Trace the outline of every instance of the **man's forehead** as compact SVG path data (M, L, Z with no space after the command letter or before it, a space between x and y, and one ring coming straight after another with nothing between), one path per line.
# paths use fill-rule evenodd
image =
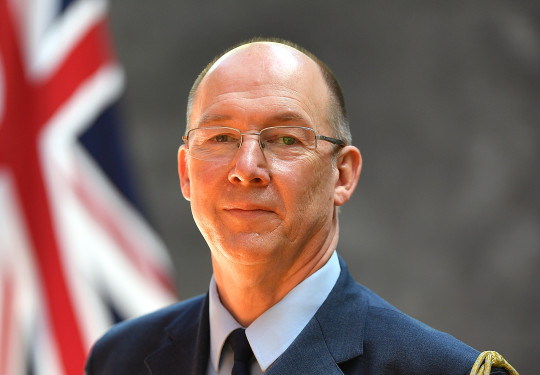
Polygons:
M225 54L210 68L201 82L194 96L192 111L190 113L190 124L196 119L197 124L211 106L213 112L225 109L241 108L244 104L240 101L257 99L259 104L264 105L262 112L269 113L271 107L282 105L289 108L293 113L295 105L300 106L295 110L307 111L312 115L321 111L326 113L329 92L318 64L302 52L292 47L283 44L272 42L256 42L238 47ZM287 108L275 109L281 111ZM255 109L254 104L250 108Z
M307 56L294 48L280 43L263 41L244 44L229 51L218 59L207 72L207 77L215 70L238 64L242 61L255 60L275 64L284 67L288 67L290 70L297 69L301 63L306 63L312 60Z
M294 48L284 44L273 42L254 42L233 49L217 60L203 78L194 96L195 102L202 96L209 96L219 95L224 92L243 91L250 91L266 85L279 85L283 88L295 91L303 91L309 95L318 94L327 89L319 65L302 52Z

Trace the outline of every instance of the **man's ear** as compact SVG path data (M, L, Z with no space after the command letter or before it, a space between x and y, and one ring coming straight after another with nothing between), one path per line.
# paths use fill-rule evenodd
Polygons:
M346 203L352 195L357 185L362 166L362 158L359 149L354 146L345 146L340 152L336 162L339 175L335 186L334 197L334 203L336 206L340 206Z
M187 162L187 149L186 145L181 145L178 151L178 170L181 190L183 195L186 200L190 201L190 183L189 172Z

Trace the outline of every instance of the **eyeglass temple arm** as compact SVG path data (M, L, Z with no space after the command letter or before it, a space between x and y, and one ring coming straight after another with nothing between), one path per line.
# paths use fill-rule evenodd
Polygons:
M342 140L322 135L317 135L317 139L322 140L324 140L341 146L345 146L345 142Z

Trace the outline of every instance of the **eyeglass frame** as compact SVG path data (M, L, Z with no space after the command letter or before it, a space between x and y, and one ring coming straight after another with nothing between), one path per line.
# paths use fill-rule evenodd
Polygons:
M243 135L256 135L258 138L258 143L261 149L264 150L265 146L261 141L260 134L264 131L268 129L291 128L296 128L305 129L311 131L315 134L315 150L317 147L317 140L323 140L329 142L338 146L342 147L346 146L346 142L340 139L335 138L322 135L318 134L313 128L300 126L275 126L267 127L262 129L258 132L250 132L244 133L240 131L240 129L224 126L219 126L213 127L202 127L190 129L182 138L189 152L189 134L193 131L200 129L228 129L236 131L240 134L240 141L237 148L240 149L243 143ZM195 158L197 157L191 156Z

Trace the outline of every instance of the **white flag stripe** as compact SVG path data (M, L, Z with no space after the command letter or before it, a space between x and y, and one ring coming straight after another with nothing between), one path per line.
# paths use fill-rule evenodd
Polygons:
M60 167L63 173L67 175L74 175L75 168L71 150L75 145L78 136L85 130L87 126L95 120L102 111L119 98L123 88L124 80L123 71L116 65L109 65L103 67L86 82L82 83L79 88L48 122L40 138L40 159L42 163L42 167L48 174L52 165L56 168Z
M0 282L10 280L13 296L11 311L6 310L2 303L4 296L0 296L0 312L11 314L10 319L11 324L7 327L0 325L0 329L10 329L8 348L9 355L6 370L6 374L21 374L26 367L25 358L30 340L33 340L32 323L41 309L38 305L36 271L33 259L30 255L30 245L27 240L29 238L23 221L19 202L11 175L5 170L0 170L0 230ZM1 285L0 290L5 290L5 285Z
M48 323L49 320L47 316L43 301L40 304L40 309L43 314L37 315L35 321L36 325L31 342L32 347L30 349L33 356L33 369L36 375L72 375L70 374L64 374L60 364L61 360L54 337L52 330L52 326Z
M27 67L30 77L36 81L40 81L48 78L55 73L66 57L76 45L96 23L100 22L104 19L107 9L107 3L103 0L80 0L71 4L60 18L55 18L58 8L53 9L45 8L50 4L55 4L49 1L37 1L45 9L40 13L36 11L33 18L40 21L35 22L36 27L28 37L28 54ZM48 14L51 10L54 14ZM31 22L30 27L35 24ZM60 6L59 2L56 6Z

